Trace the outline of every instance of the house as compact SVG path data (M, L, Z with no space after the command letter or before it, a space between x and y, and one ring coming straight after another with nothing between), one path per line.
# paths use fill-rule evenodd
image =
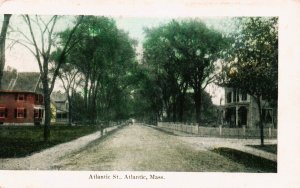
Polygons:
M44 107L43 104L43 95L34 92L20 91L12 91L0 90L0 124L9 125L39 125L43 120Z
M222 107L223 111L223 125L231 127L241 127L246 126L244 127L254 128L258 126L259 118L259 112L257 104L252 96L246 93L241 92L239 89L229 88L225 88L225 103ZM276 127L276 114L271 106L268 101L261 98L261 102L262 114L263 121L266 127Z
M44 99L41 93L40 74L35 72L21 72L19 73L15 71L4 71L2 82L2 90L0 90L0 124L9 125L37 125L43 123L44 113Z
M68 98L66 94L59 91L54 91L56 92L52 92L51 97L51 101L53 104L53 110L55 111L55 115L54 116L52 119L52 121L56 123L60 123L64 124L65 123L69 123L69 103Z

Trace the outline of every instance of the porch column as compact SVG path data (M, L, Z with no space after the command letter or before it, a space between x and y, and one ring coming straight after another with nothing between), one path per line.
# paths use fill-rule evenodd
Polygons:
M236 115L235 126L238 127L238 117L239 119L238 115L238 111L239 107L237 105L236 107Z

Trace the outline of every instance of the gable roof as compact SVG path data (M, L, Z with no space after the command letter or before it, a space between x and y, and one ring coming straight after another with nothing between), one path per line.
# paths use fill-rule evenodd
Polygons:
M40 73L36 72L18 72L20 73L15 72L11 72L5 71L2 80L2 89L5 90L23 91L34 92L40 92L39 87L40 77Z
M19 75L18 76L15 85L14 84L13 90L28 91L36 91L40 78L40 73L34 72L21 72L17 74Z
M65 93L60 92L62 91L53 91L51 94L51 100L55 102L66 102L67 100L67 94Z

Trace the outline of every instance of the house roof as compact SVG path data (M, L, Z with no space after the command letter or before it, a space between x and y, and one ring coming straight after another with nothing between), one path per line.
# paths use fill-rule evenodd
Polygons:
M8 90L15 80L15 79L17 76L17 72L15 71L4 71L3 74L2 81L1 79L2 85L2 89L4 90Z
M59 91L54 91L56 92L52 92L51 95L51 100L55 102L65 102L67 100L67 96L66 93L63 93Z
M6 71L5 70L2 80L2 89L5 90L23 91L32 92L37 92L38 86L40 79L40 73L36 72L19 72L19 73L11 71L10 72Z
M17 81L16 82L13 89L15 90L28 91L35 91L39 82L40 78L40 73L34 72L20 72L22 73L18 73Z
M18 93L23 94L38 94L35 92L28 91L24 91L10 90L0 90L0 93L8 93L17 94L15 93L20 94Z

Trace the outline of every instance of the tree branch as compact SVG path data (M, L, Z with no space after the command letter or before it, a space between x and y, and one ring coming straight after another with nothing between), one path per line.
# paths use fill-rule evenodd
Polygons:
M59 70L62 64L64 63L67 49L75 32L81 23L83 19L83 16L80 16L80 18L77 23L72 30L64 47L57 63L57 66L54 72L50 87L50 92L52 92L52 90L53 90L56 78L59 72Z

